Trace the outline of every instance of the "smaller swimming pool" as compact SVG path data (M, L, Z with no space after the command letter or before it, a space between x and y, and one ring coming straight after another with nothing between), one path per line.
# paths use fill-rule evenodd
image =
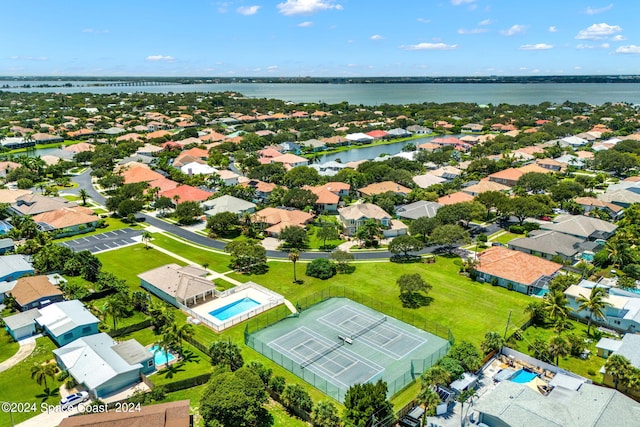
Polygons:
M239 300L233 302L208 313L217 320L224 321L235 316L241 314L254 308L260 306L260 303L248 297L246 297Z
M536 375L538 374L523 369L519 369L521 370L516 371L509 380L516 383L527 383L531 381L538 376Z
M166 355L164 350L158 346L154 345L147 350L154 355L154 361L156 366L164 365L174 360L175 356L169 352Z

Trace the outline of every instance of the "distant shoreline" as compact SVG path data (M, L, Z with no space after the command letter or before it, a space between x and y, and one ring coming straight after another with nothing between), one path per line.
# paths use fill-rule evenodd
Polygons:
M95 87L116 85L120 83L128 84L145 83L186 85L195 84L252 84L256 83L283 84L414 84L503 84L588 83L600 84L605 83L640 83L640 75L581 75L577 76L559 75L551 76L488 76L478 77L474 76L412 77L263 77L179 77L157 76L103 76L99 77L91 76L0 76L0 89L7 89L25 87ZM48 82L40 85L34 82ZM77 85L72 82L85 82Z

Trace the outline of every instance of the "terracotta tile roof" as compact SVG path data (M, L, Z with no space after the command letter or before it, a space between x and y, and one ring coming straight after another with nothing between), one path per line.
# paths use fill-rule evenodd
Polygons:
M263 181L257 180L248 180L244 181L241 181L240 184L245 187L249 186L253 188L257 191L267 194L274 190L278 185L274 183L268 183ZM285 188L287 187L282 187Z
M124 179L124 183L127 184L142 182L148 182L163 178L165 177L159 173L152 170L145 166L142 165L137 167L130 167L123 169L120 173Z
M63 208L43 213L33 216L33 220L38 223L45 223L56 229L64 229L62 228L87 224L98 221L99 217L90 209L83 207L77 206L75 207Z
M345 138L341 136L334 136L326 138L321 138L320 141L324 142L329 145L336 144L340 144L348 142L349 141Z
M139 411L127 412L114 412L114 411L69 417L65 418L60 422L59 427L190 427L190 421L189 408L190 400L182 400L173 402L152 405L142 406Z
M575 199L576 203L583 206L591 206L604 208L604 207L608 208L613 212L619 212L624 209L620 206L616 205L612 203L601 200L591 197L579 197Z
M14 190L8 189L0 189L0 203L9 203L11 204L16 202L20 197L32 194L32 190L24 190L18 189Z
M358 189L358 193L359 192L365 195L375 195L384 193L390 191L396 193L409 194L412 190L403 186L392 181L383 181L385 182L375 183Z
M427 143L420 144L417 148L421 150L433 151L441 148L441 146L437 144L431 142L427 142Z
M262 222L271 226L282 223L293 225L303 226L314 218L314 215L295 209L284 209L268 207L253 214L252 219L253 222Z
M510 187L496 182L486 180L482 180L474 185L468 186L461 191L471 194L479 194L490 191L498 191L502 192L510 190Z
M171 133L165 130L159 130L157 131L148 133L147 135L146 133L146 139L148 140L156 138L162 138L166 136L170 136L172 134Z
M388 133L384 131L380 130L374 130L372 131L366 133L366 134L372 137L377 138L383 138L389 135L388 134Z
M175 188L179 185L178 183L167 178L163 177L152 181L149 181L149 189L158 188L160 189L159 192L170 190Z
M20 164L15 162L9 161L1 161L0 164L0 171L4 171L13 170L18 168L22 165Z
M303 186L302 188L310 191L315 194L318 198L317 199L316 204L336 204L339 202L340 198L337 193L331 191L323 186L311 187L313 186Z
M517 168L524 173L532 172L541 173L551 173L553 172L548 169L544 168L535 163L534 163L519 167L521 168Z
M205 141L213 142L220 141L227 139L227 136L219 133L217 132L212 131L212 132L199 138L200 140Z
M295 154L288 153L279 156L272 159L273 162L277 162L285 164L306 163L308 163L308 159L305 158L300 156L295 155Z
M510 168L491 174L488 177L491 179L505 180L512 181L516 181L525 173L521 169L513 168Z
M83 142L75 144L71 145L70 145L63 148L63 150L75 153L78 153L88 151L94 151L95 149L95 145L84 142Z
M43 298L56 296L64 294L59 289L50 282L47 276L42 275L38 276L23 277L19 278L11 293L19 304L23 306Z
M168 190L160 192L159 196L167 197L173 200L174 196L178 196L178 203L189 201L194 201L201 202L207 199L215 193L210 192L194 187L187 185L182 185L175 188Z
M474 197L466 193L459 191L460 192L453 193L439 198L436 202L442 205L449 205L458 203L467 202L473 201Z
M542 276L551 276L560 269L562 265L531 255L522 252L510 250L503 247L496 246L488 249L478 254L479 263L476 269L477 271L507 280L526 285L532 284Z

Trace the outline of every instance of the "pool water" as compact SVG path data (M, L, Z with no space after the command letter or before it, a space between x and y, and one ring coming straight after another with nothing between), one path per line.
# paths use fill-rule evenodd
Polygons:
M536 373L527 371L523 369L519 369L521 370L516 371L513 375L509 380L516 383L527 383L531 381L538 376L537 375Z
M156 366L164 365L174 360L175 356L169 352L169 353L165 354L165 351L156 344L148 349L148 351L154 354L154 361Z
M260 305L260 303L250 298L246 297L239 300L233 302L210 312L209 311L209 315L221 321L224 321L239 314L243 313L252 309Z

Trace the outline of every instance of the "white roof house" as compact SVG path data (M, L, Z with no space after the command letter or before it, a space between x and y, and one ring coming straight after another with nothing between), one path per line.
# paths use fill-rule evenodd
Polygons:
M201 163L197 162L192 162L184 165L180 168L182 172L188 175L209 175L217 171L216 169L206 164Z
M568 137L563 138L560 140L560 144L563 145L563 143L573 146L581 146L586 145L589 141L586 140L586 139L575 136L570 136Z
M72 333L86 335L97 332L97 326L100 320L95 316L78 300L72 300L55 303L39 309L40 315L35 320L40 327L48 331L54 341L60 345L71 341L71 337L64 339L65 334ZM82 333L82 328L86 328L85 333ZM81 335L75 335L76 338Z
M374 140L374 138L364 133L353 133L351 134L347 134L345 137L347 140L357 142L369 142Z

